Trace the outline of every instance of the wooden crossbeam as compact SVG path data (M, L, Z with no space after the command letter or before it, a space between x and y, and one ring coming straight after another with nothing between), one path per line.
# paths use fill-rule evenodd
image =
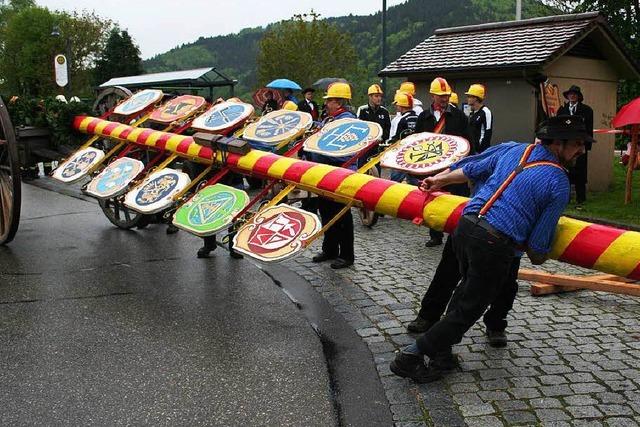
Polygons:
M621 277L606 274L579 276L557 274L553 274L535 270L521 269L518 274L519 279L533 282L531 289L531 295L543 295L560 292L575 291L575 290L584 289L636 296L640 296L640 284Z

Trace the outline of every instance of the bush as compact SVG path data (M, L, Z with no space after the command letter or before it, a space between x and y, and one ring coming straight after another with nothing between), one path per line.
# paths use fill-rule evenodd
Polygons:
M82 101L78 102L64 102L52 97L38 100L14 97L6 104L14 127L23 126L28 126L48 128L51 134L51 142L53 150L61 145L77 146L83 143L86 137L75 132L72 128L72 123L75 116L79 115L90 114L91 110L90 106Z

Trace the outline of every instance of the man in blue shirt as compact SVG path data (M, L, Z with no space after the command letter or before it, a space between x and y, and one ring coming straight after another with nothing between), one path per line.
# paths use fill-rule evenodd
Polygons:
M486 183L469 202L453 235L453 245L462 275L462 282L455 291L447 314L413 343L398 353L390 368L396 375L411 378L418 382L430 382L442 377L444 370L435 364L424 365L424 355L431 359L450 350L482 315L500 292L509 274L509 269L519 247L525 251L533 264L542 264L548 257L558 220L569 200L569 181L564 167L573 163L585 151L585 141L591 141L581 118L572 116L557 116L547 120L536 134L541 144L514 146L498 156L494 155L466 164L462 168L425 179L420 187L429 192L451 184L486 179Z
M453 247L451 236L445 242L440 261L427 291L423 297L420 310L415 320L406 327L410 332L419 333L425 332L438 321L444 313L453 293L461 278L458 262ZM503 347L507 345L506 329L507 325L506 317L513 305L518 286L517 277L521 256L516 256L512 264L507 280L501 291L483 317L489 344L493 347ZM516 142L507 142L490 147L480 154L464 158L453 164L444 173L464 167L468 163L477 162L492 156L500 156L512 148L524 144ZM442 354L432 362L439 363L445 366L453 367L457 364L455 359L449 354ZM472 182L473 196L482 188L488 176L483 176Z

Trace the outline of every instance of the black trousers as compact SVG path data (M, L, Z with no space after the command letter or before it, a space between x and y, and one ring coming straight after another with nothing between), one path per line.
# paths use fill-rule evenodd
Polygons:
M432 281L422 300L419 316L430 321L438 321L444 313L451 298L462 277L460 272L459 265L453 246L451 235L446 241L443 249L441 259L437 267ZM507 279L499 294L485 314L483 320L488 329L501 331L506 329L508 325L506 318L513 305L518 289L517 276L520 264L520 257L514 257Z
M480 226L462 216L453 236L453 246L459 265L462 276L462 282L454 292L449 308L445 316L417 339L417 344L421 352L430 357L449 351L452 345L460 342L463 336L483 314L491 303L496 300L507 280L515 256L513 242L509 239L492 234Z
M354 231L353 218L350 210L349 210L329 228L324 235L322 247L322 251L330 257L338 257L347 261L354 262ZM318 201L318 208L323 225L328 223L333 217L341 211L344 205L340 203L324 198L320 197Z
M570 170L570 181L574 184L576 193L576 203L584 203L586 200L586 188L588 168L588 154L586 153L579 156L576 160L575 166Z

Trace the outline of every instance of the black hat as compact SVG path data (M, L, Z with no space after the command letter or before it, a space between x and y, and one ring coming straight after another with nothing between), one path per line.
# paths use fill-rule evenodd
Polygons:
M315 92L315 89L310 87L306 88L302 91L302 94L305 94L309 92Z
M582 140L586 142L596 142L587 132L583 117L574 115L560 115L549 118L541 124L536 134L536 138L543 139L562 140L575 139Z
M581 92L581 88L580 87L576 85L572 85L569 89L563 92L564 99L568 99L568 94L572 92L577 94L578 96L579 102L582 102L584 98Z

